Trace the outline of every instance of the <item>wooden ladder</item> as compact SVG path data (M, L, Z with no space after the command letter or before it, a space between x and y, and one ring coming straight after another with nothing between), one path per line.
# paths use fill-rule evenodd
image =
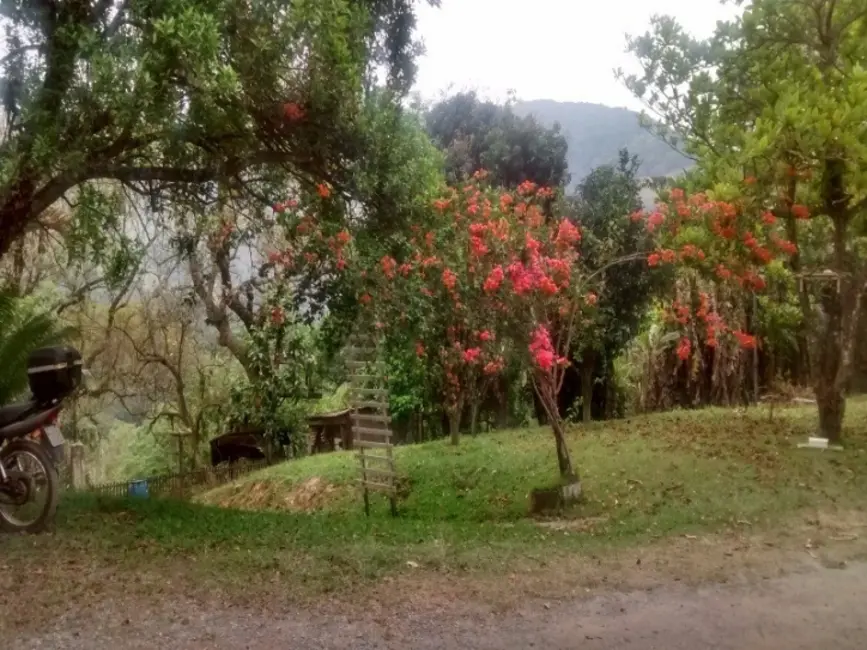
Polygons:
M365 513L370 514L370 492L381 492L389 498L392 516L397 516L397 497L396 474L393 452L391 421L388 411L389 405L389 394L386 377L379 367L377 348L372 337L357 333L350 336L348 344L344 351L350 379L349 395L351 412L353 445L357 449L360 466L360 478L358 482L363 494Z

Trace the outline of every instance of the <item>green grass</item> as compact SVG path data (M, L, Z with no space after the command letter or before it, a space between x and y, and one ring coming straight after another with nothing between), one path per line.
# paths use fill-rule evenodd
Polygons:
M251 573L291 575L293 586L328 592L407 569L408 561L428 569L486 574L545 566L563 555L590 554L613 546L636 545L668 535L713 531L747 522L756 528L778 524L805 508L861 509L867 485L867 399L850 402L846 430L847 448L844 452L799 450L794 445L814 432L814 408L781 410L769 424L765 408L742 413L719 409L670 413L572 428L568 437L573 459L582 476L586 500L562 516L585 524L559 531L543 528L527 517L528 491L554 483L556 463L550 430L538 428L465 437L457 449L443 441L396 449L397 467L409 485L397 519L389 517L386 499L373 495L373 516L365 518L360 497L349 487L356 476L356 460L351 453L325 454L269 468L205 495L208 502L233 501L259 489L267 506L278 508L295 485L316 476L339 487L315 512L243 511L172 501L114 500L80 496L66 498L60 507L55 536L3 539L5 555L37 549L65 555L81 552L105 562L137 564L180 561L197 574L248 579Z

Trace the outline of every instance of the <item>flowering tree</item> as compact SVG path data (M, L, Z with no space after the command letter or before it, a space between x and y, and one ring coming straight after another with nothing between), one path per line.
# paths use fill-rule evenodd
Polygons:
M484 172L479 172L464 187L451 189L433 204L437 215L427 233L419 232L408 241L405 261L384 256L367 277L371 287L362 300L373 306L381 329L403 333L410 327L416 335L417 355L434 357L443 377L446 411L449 416L453 444L458 442L460 416L466 399L477 405L492 379L501 373L510 359L520 361L531 373L533 385L550 419L556 445L560 474L567 479L576 478L565 440L563 424L557 408L557 396L564 377L568 354L585 318L585 310L592 310L597 296L583 286L584 273L577 252L581 231L569 220L546 217L542 207L554 199L554 191L526 182L512 192L487 187Z
M677 265L680 271L675 300L665 312L666 325L682 334L676 346L676 354L681 363L686 364L694 371L710 356L715 374L724 370L715 362L722 355L721 348L755 349L760 343L753 324L751 332L746 330L745 299L764 291L770 281L784 279L784 272L780 260L797 253L797 246L783 236L784 227L775 216L745 194L737 200L725 201L700 192L687 196L683 189L675 188L663 194L655 210L649 213L638 212L633 215L634 220L645 220L648 231L654 235L656 248L647 255L648 266ZM804 206L794 206L794 212L807 216Z

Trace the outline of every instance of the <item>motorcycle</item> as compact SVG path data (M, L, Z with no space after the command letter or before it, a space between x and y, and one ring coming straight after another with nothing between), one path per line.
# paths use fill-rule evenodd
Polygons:
M32 395L28 401L0 407L0 530L7 532L36 533L44 531L54 520L60 492L59 470L64 458L64 438L56 423L65 399L72 394L81 382L82 372L81 356L73 347L58 346L34 350L28 357L28 378Z

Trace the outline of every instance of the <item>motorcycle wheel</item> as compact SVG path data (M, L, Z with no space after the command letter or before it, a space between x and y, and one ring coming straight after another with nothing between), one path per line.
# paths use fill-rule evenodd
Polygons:
M59 479L52 458L43 446L32 440L18 439L7 444L0 451L0 463L6 464L10 458L20 455L29 456L39 467L40 473L44 478L44 487L46 491L45 503L35 517L27 519L19 519L9 512L0 500L0 530L7 532L31 534L43 532L52 521L56 512L59 496ZM31 490L36 481L34 476L27 489Z

